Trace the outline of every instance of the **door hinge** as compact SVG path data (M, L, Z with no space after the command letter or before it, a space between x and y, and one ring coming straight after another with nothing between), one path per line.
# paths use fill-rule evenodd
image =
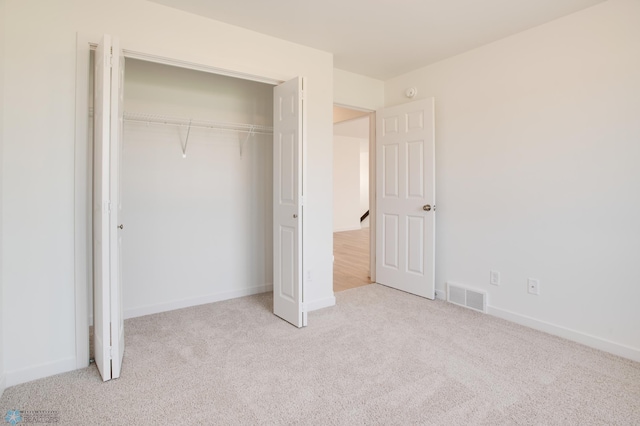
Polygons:
M110 201L107 201L103 202L103 213L107 214L110 213L111 213L111 203Z
M300 205L303 206L304 204L304 196L300 196L299 199Z
M113 359L113 348L111 345L107 350L108 359Z

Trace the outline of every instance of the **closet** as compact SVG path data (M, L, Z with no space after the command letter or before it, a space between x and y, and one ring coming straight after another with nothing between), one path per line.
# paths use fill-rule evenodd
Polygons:
M305 133L304 78L298 77L282 82L267 78L240 74L174 59L120 49L119 38L104 34L100 42L84 44L79 40L77 96L78 138L81 142L86 134L87 147L77 146L78 173L89 181L77 180L78 212L94 225L92 234L78 225L79 235L87 235L87 247L92 247L91 280L93 311L86 308L82 288L78 295L78 336L82 336L83 318L93 325L94 360L104 381L119 377L125 350L124 319L273 290L273 313L297 327L307 326L302 275L304 175L303 164ZM93 152L92 166L82 167L87 158L81 154ZM84 209L85 189L92 206L90 213ZM89 345L78 346L78 354L90 354ZM94 79L81 76L85 68ZM86 260L79 256L79 272Z
M124 120L121 159L121 193L123 309L127 318L272 290L273 262L273 130L273 86L267 84L133 59L126 59L124 83Z

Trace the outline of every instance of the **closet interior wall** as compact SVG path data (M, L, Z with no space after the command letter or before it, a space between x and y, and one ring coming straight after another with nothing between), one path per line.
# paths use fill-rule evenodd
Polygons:
M121 165L123 309L127 318L272 290L272 163L272 135L246 132L130 121L125 119ZM273 123L273 99L271 85L132 59L127 59L125 69L124 106L125 114L138 113L223 123L244 123L271 127Z

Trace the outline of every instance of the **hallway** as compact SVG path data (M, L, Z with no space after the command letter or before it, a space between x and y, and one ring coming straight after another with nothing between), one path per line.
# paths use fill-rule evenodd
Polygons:
M369 277L369 228L364 228L359 230L339 232L334 233L334 254L335 258L334 267L334 292L338 292L370 284L372 283Z

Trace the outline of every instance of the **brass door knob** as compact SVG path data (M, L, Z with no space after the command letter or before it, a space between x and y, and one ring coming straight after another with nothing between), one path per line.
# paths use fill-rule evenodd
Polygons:
M423 206L423 210L426 211L430 211L431 209L431 205L427 204Z

